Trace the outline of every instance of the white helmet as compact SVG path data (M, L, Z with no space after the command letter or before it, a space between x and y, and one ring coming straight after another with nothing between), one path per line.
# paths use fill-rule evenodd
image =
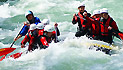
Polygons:
M85 7L85 5L86 4L82 3L78 6L78 8L81 7Z
M30 30L35 30L36 28L36 24L31 24L30 27L29 31Z
M48 25L50 21L48 20L50 19L43 19L42 23L45 25Z
M46 25L48 26L45 26L44 31L51 32L55 31L54 30L54 27L50 25Z
M36 28L39 29L44 29L44 24L42 23L38 23Z
M31 14L33 15L33 12L29 10L29 12L28 10L25 14L25 18L26 17Z
M93 15L100 14L100 10L94 10L93 13Z
M100 13L108 13L108 9L106 8L104 8L100 10Z

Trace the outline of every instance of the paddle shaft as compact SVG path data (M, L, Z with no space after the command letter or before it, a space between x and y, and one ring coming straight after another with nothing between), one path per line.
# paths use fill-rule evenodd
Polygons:
M76 16L81 19L86 20L86 19L79 16Z
M58 38L57 33L57 27L55 27L56 35L55 33L56 37L55 41L57 42Z
M15 42L14 40L10 47L11 49L12 47Z
M16 37L17 38L20 34L20 33L22 30L24 26L23 26L20 31ZM13 45L14 45L15 41L14 40L10 47L11 49Z

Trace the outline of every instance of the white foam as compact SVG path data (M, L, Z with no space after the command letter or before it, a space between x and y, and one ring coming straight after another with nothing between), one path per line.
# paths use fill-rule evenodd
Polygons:
M104 42L100 42L93 40L89 40L87 37L83 36L79 38L77 38L75 37L76 27L79 25L73 25L70 20L70 23L69 21L65 21L63 22L61 21L56 23L60 24L58 26L61 33L60 37L58 38L62 39L62 41L57 43L51 43L49 48L48 48L44 50L40 50L38 49L34 51L27 54L23 54L20 58L17 59L7 58L0 63L0 69L4 70L5 68L10 69L17 70L57 70L55 69L60 70L64 68L66 69L67 68L70 70L82 70L80 69L87 70L87 69L89 70L93 68L93 69L98 70L103 68L103 66L105 66L105 70L109 69L112 65L117 67L115 68L118 68L123 65L121 56L123 55L122 53L123 49L122 48L118 55L113 56L109 56L100 51L90 50L88 48L86 44L85 43L87 42L102 43ZM64 16L69 16L70 14L72 18L72 15L71 13L77 13L78 11L78 4L82 2L78 1L73 1L59 0L55 1L51 0L19 0L19 2L14 4L15 5L10 6L9 3L6 3L0 6L0 9L2 9L2 15L0 12L0 17L5 18L12 17L20 14L24 16L25 11L30 10L31 10L35 13L34 14L38 13L43 14L51 14L49 13L52 8L55 8L54 12L56 9L58 13L59 12L63 12ZM0 28L0 32L2 32L2 34L0 34L0 39L3 39L8 36L15 37L19 30L20 30L20 26L13 31ZM99 8L103 4L95 4L94 0L87 0L86 7L87 11L92 11L93 9L97 9L95 7ZM1 42L0 41L0 46L4 47L8 47L11 45L9 44L4 44ZM26 50L27 50L27 46L26 48L23 49L23 48L18 49L16 52L22 52ZM51 26L55 22L51 20ZM19 47L20 45L19 46L15 45L13 46L15 47ZM48 17L50 20L52 15ZM70 18L71 21L73 19L71 18ZM103 43L106 44L107 46L107 43ZM58 16L60 15L55 15ZM10 34L5 34L8 33ZM67 11L67 15L66 13ZM67 20L69 20L68 18Z
M15 5L10 6L9 3L5 3L2 5L0 7L1 10L0 17L5 18L11 17L22 14L25 14L26 11L31 10L36 13L46 12L46 11L49 7L50 5L50 7L55 5L55 3L52 3L46 0L41 1L43 0L35 0L37 1L31 0L26 0L28 1L24 0L19 0L21 1L17 1L19 2L14 4Z

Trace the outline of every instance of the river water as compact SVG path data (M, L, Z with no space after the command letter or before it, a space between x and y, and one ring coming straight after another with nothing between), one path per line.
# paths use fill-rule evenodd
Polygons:
M5 2L2 2L5 0L1 0L0 3L0 48L10 47L11 43L13 42L13 38L16 37L16 36L26 20L25 15L24 15L26 11L31 10L33 11L35 16L39 17L41 21L46 18L50 19L50 24L53 25L55 21L56 22L58 23L58 27L61 33L62 34L58 37L61 41L58 43L51 43L49 48L48 48L44 50L40 50L38 49L34 51L27 54L23 54L20 58L16 59L11 58L7 58L0 62L0 70L123 70L123 51L121 41L115 38L114 41L115 41L120 44L119 47L121 47L117 54L110 56L100 51L90 50L88 49L86 44L84 43L90 42L90 40L84 36L80 38L75 38L75 35L74 37L76 31L77 25L73 25L71 21L72 21L73 14L78 12L78 8L77 10L78 5L84 1L86 6L86 10L92 14L93 10L98 9L104 8L108 8L109 10L109 15L116 21L120 31L123 31L123 25L122 23L123 19L122 14L123 16L123 8L122 10L123 5L123 1L121 0L72 0L23 0L9 0ZM17 48L14 52L10 53L8 56L11 54L19 52L23 52L28 48L18 48L18 47L22 46L20 44L24 37L23 37L17 41L14 45L13 47Z

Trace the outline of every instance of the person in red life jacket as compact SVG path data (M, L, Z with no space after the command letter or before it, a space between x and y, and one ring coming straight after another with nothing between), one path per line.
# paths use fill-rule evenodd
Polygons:
M38 29L35 28L37 28L36 24L31 24L30 27L29 31L30 31L26 36L25 34L25 38L24 38L21 43L21 47L24 48L26 43L28 42L29 44L28 51L32 51L38 48L43 49L41 48L45 49L49 46L47 40L46 42L46 37L40 37L38 34ZM41 28L40 27L40 29L41 29Z
M37 42L40 47L40 49L44 48L43 49L49 48L47 47L49 46L46 38L43 34L44 34L44 24L40 23L36 25L38 26L36 27L38 31L38 38L39 40Z
M37 27L36 27L38 30L38 36L43 35L44 31L44 24L42 23L37 24Z
M57 28L58 24L56 22L54 26L56 27L56 32L54 27L50 25L46 25L44 29L44 34L43 34L47 39L48 43L51 43L53 40L56 44L58 42L57 37L58 35L59 37L60 33L58 27Z
M100 10L96 9L98 10L94 10L93 13L93 14L92 18L96 20L96 19L101 17Z
M75 35L77 37L83 36L88 33L89 33L91 32L87 29L91 26L91 22L88 16L87 10L86 12L85 9L85 5L83 4L78 7L79 12L76 16L76 14L73 15L73 18L72 23L75 24L78 22L78 26L77 30L78 30Z
M24 38L21 43L21 47L24 48L26 43L28 42L29 44L28 51L32 51L37 48L38 48L36 42L36 37L38 37L38 35L36 29L36 24L31 24L30 27L29 32L26 36L25 34L25 38Z
M97 40L100 39L101 34L101 30L100 23L98 20L101 16L100 14L100 10L94 10L93 12L93 16L91 18L93 19L91 19L93 23L92 24L91 30L93 39Z
M27 20L27 22L24 22L24 25L21 31L20 32L18 37L13 39L15 40L13 41L16 41L23 36L25 36L28 32L30 24L34 24L38 25L36 24L41 23L40 19L38 17L34 17L33 12L31 11L27 11L25 14L25 16Z
M42 38L38 36L38 30L35 28L37 27L36 24L31 24L30 27L29 32L26 36L25 34L25 38L24 38L21 43L21 47L24 48L26 43L29 42L29 44L28 51L32 51L38 48L42 49L43 47L44 49L47 48L49 46L47 40L46 42L46 38L44 37L42 37Z
M112 44L113 40L112 36L113 34L113 30L118 31L119 31L116 23L108 14L108 9L106 8L104 8L100 10L101 16L101 18L99 20L101 24L100 23L101 29L101 40L105 42L109 42L108 43Z
M49 19L43 19L42 23L44 24L44 28L47 24L48 26L50 22Z
M38 39L37 43L40 48L41 49L45 49L49 47L48 41L47 40L45 36L41 35L37 37L39 38Z
M42 35L43 35L44 29L45 26L48 25L49 25L49 19L43 19L42 23L37 24L37 28L39 33L37 34Z

